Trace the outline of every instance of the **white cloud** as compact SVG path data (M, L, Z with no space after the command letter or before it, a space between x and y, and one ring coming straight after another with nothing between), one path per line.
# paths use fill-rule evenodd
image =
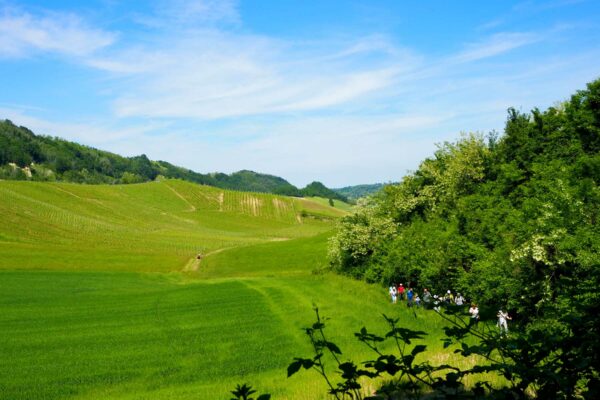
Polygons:
M133 20L138 24L153 29L165 29L169 30L194 27L219 26L241 26L241 18L239 13L237 0L154 0L154 12L151 14L137 14L133 16Z
M419 61L406 51L392 51L381 43L369 46L359 40L343 46L324 46L309 53L302 44L287 43L260 36L225 33L214 29L185 31L185 37L177 39L167 35L147 49L133 48L104 59L96 58L89 61L90 65L115 73L129 75L116 84L120 92L114 103L115 113L121 117L165 117L211 119L275 113L320 110L356 100L390 86L402 71L415 67ZM366 52L373 61L367 63L362 57Z
M180 21L201 23L212 22L227 22L240 23L240 16L237 7L237 1L233 0L169 0L162 6L167 11L167 15Z
M434 117L426 115L368 117L336 116L307 118L299 116L265 124L261 121L253 124L247 121L219 128L198 129L194 131L172 131L168 134L159 136L145 136L144 141L144 151L150 158L161 159L205 173L216 171L228 173L243 169L248 169L280 176L301 187L313 180L321 180L329 186L342 186L351 182L356 183L398 179L424 157L430 154L439 136L424 135L418 137L419 133L428 132L445 121L444 116ZM125 153L130 154L140 151L139 144L129 141L122 144ZM239 138L238 131L247 132L247 137ZM224 141L228 136L233 141Z
M79 122L71 122L55 121L37 117L31 115L33 111L14 108L4 108L0 107L0 118L11 120L14 124L26 127L31 130L36 134L41 135L56 136L90 146L119 153L119 148L118 144L122 141L129 141L139 143L135 141L142 138L145 133L158 130L165 127L164 123L149 122L142 125L120 126L107 121L92 121L88 120ZM131 154L139 154L139 151Z
M458 52L444 56L427 56L406 48L384 35L304 41L283 40L249 33L226 24L240 24L236 2L184 2L178 0L158 3L166 10L156 10L140 35L123 36L118 46L110 46L117 36L91 27L72 15L40 24L45 19L21 13L10 21L23 21L9 37L0 36L0 54L8 54L8 43L12 43L12 54L27 54L37 50L76 56L79 62L96 70L102 79L103 100L112 104L112 114L90 120L61 123L34 117L51 113L5 107L0 114L39 133L56 135L126 155L145 153L152 159L161 159L202 172L250 169L281 176L300 186L316 178L331 186L401 179L407 170L417 168L419 161L433 153L435 141L454 140L460 131L484 131L503 128L506 107L543 107L545 99L559 100L597 75L597 50L580 59L544 53L544 46L536 46L535 56L514 58L510 52L558 37L559 31L497 33L463 46ZM57 38L65 32L79 32L80 42L66 39L77 44L72 51ZM28 39L30 24L45 32L45 39Z
M462 63L466 63L496 56L503 54L515 49L541 41L543 38L541 35L532 33L520 33L508 32L506 33L499 33L495 34L483 41L475 43L469 44L466 49L451 58L451 62Z
M22 12L18 13L5 9L0 16L0 57L8 57L15 58L27 56L33 52L50 52L79 57L89 55L100 49L108 46L114 42L116 38L114 34L99 29L88 27L77 15L53 13L43 16L36 16Z

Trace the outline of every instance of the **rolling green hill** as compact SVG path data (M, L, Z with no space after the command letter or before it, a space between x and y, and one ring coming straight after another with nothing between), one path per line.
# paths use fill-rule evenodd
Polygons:
M320 182L315 181L309 184L300 191L304 196L313 197L321 197L334 200L338 200L343 202L347 202L348 200L345 196L328 188Z
M312 304L318 304L325 315L336 316L331 322L331 331L348 356L362 356L366 351L345 332L358 330L361 326L382 327L381 313L397 314L410 325L439 333L440 323L425 314L416 317L390 305L380 288L322 272L326 261L327 242L337 218L346 212L329 206L326 201L229 191L178 180L164 180L135 185L93 185L0 181L0 359L0 399L174 399L224 399L236 383L248 381L283 399L319 399L327 392L322 383L309 374L285 380L285 370L292 357L310 352L301 328L312 321Z
M301 190L284 179L276 176L244 170L228 174L218 172L203 174L171 164L165 161L152 161L144 154L134 157L125 157L58 138L36 135L25 127L16 126L10 120L0 120L0 179L46 181L57 181L94 184L128 184L152 181L161 176L168 178L179 179L220 188L240 191L269 193L290 196L319 196L346 201L345 197L332 191L318 182L313 182Z
M3 251L0 268L58 268L104 270L155 271L180 271L195 255L229 247L313 235L332 228L332 218L345 214L341 210L321 205L307 199L283 197L266 194L234 192L171 179L159 182L131 185L82 185L62 183L40 183L5 181L0 184L0 214L4 216L0 231L0 247Z
M317 197L310 197L310 201L311 200L320 204L324 206L330 206L346 212L352 212L354 208L355 207L351 204L338 200L334 200L329 198Z

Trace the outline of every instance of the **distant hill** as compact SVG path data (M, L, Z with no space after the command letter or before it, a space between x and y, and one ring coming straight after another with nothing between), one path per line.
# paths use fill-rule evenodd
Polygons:
M309 184L300 191L304 196L313 197L320 197L342 201L347 202L348 200L345 196L332 190L328 188L320 182L315 181Z
M0 120L0 179L46 181L61 181L92 184L140 183L154 180L158 177L174 178L221 188L243 191L269 193L299 197L306 196L318 196L342 200L346 198L315 182L301 190L282 178L276 176L245 170L230 174L218 173L203 174L162 161L152 161L144 154L133 157L125 157L54 137L36 135L29 129L17 126L8 120Z
M271 193L299 197L303 197L299 189L284 179L273 175L263 174L247 170L242 170L229 175L222 173L215 173L208 175L216 181L211 185L214 186L234 190Z
M341 188L331 189L333 191L341 195L346 197L350 201L355 201L358 199L375 193L382 189L386 184L380 183L376 183L374 184L365 184L345 187Z

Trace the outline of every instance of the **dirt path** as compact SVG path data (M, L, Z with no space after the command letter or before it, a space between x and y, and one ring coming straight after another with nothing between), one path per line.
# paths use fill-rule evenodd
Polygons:
M201 255L201 258L198 258L198 256L191 258L183 268L181 272L194 272L198 271L202 260L209 256L223 252L232 249L238 248L241 246L233 246L231 247L226 247L214 250L207 253ZM263 243L272 242L277 242L290 240L290 238L284 237L275 237L269 239Z
M201 261L202 260L195 257L191 259L187 263L182 270L182 272L194 272L198 270Z
M199 270L200 264L203 259L207 257L230 249L235 248L236 247L225 247L227 248L223 248L212 251L205 254L204 255L203 253L201 258L195 257L189 260L182 270L182 272L195 272Z
M51 186L55 189L68 194L79 199L84 200L88 200L84 198L83 198L78 195L71 192L58 186Z
M182 195L173 188L167 184L165 182L165 184L173 193L187 204L188 204L190 208L191 209L185 211L189 212L193 212L196 211L196 207L192 204Z

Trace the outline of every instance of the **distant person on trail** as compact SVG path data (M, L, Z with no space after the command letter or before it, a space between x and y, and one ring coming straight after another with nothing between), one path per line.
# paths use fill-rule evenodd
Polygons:
M509 313L505 312L501 309L500 309L497 315L498 319L497 325L500 329L501 334L505 333L504 334L508 333L508 331L507 320L511 320L512 318L507 314Z
M407 292L407 306L412 308L413 302L414 293L412 288L409 288Z
M432 299L431 293L429 292L427 288L425 288L424 291L423 296L423 300L425 307L429 308L429 305Z
M455 299L455 304L458 306L463 306L465 300L460 293L458 293Z
M474 303L472 303L470 309L469 307L470 321L470 326L475 325L479 322L479 311L478 306Z
M450 304L454 303L454 297L451 292L451 290L447 290L447 292L443 299L446 304Z
M405 289L402 283L400 283L398 289L398 296L400 300L404 300L404 297Z
M417 307L418 308L422 307L421 306L421 299L418 294L416 294L415 299L416 300L414 300Z
M394 284L389 287L389 292L391 299L391 300L393 304L396 303L397 299L397 291L395 285L396 284Z

